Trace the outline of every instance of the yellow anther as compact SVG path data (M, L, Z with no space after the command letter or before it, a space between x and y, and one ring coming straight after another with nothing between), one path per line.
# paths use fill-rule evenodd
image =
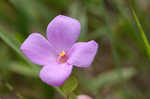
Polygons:
M67 57L65 51L64 50L59 54L58 59L59 64L60 63L62 63L66 62L68 58Z
M59 54L59 57L65 56L66 54L64 50Z

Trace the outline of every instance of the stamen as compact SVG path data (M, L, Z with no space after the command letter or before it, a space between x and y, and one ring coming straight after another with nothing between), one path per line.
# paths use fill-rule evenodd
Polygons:
M62 63L66 62L68 58L67 57L65 51L64 50L59 54L58 59L59 64L60 63Z
M65 54L66 54L64 50L59 54L59 57L65 56Z

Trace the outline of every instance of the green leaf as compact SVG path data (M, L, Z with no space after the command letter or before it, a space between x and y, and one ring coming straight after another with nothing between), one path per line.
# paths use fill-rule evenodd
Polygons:
M135 11L134 10L133 8L132 11L132 12L137 25L141 34L142 35L140 35L144 43L144 46L147 53L148 58L150 61L150 46L147 38L142 27L138 18Z
M72 75L66 80L68 81L64 81L66 82L60 87L63 92L67 95L71 93L77 88L78 84L77 78L73 75Z
M87 87L85 88L89 89L89 91L93 92L97 92L98 90L99 89L104 87L105 86L111 85L119 83L122 83L122 79L120 79L120 74L119 76L118 70L115 70L105 73L100 74L99 76L94 79L91 78L91 79L83 77L80 79L82 79L81 82L82 86ZM128 69L123 69L119 71L122 73L122 77L123 77L125 81L128 80L135 75L136 72L135 69L131 68L126 68Z

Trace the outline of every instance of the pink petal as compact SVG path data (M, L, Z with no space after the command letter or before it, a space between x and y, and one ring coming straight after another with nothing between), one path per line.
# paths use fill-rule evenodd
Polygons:
M58 53L61 53L62 51L63 50L68 51L66 50L70 49L73 44L77 39L79 35L80 31L80 24L77 20L66 16L60 15L58 16L56 16L49 24L47 28L47 37L50 43L54 46Z
M70 53L69 58L67 62L72 65L74 65L78 67L86 67L90 66L96 54L98 48L98 44L94 41L90 41L88 42L81 42L74 44L69 53L69 55Z
M45 65L53 61L56 61L56 53L52 48L49 43L41 34L37 33L32 33L24 42L21 46L21 50L27 58L31 61L36 64L43 65Z
M63 84L66 79L68 78L71 73L72 69L72 65L69 65L65 63L63 64L56 63L52 63L52 64L47 65L49 66L44 66L40 72L40 78L41 78L43 82L47 83L49 85L55 86L59 86Z

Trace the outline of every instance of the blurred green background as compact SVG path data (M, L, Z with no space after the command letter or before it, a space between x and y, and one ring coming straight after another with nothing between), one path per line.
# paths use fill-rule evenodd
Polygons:
M39 67L29 62L22 54L19 49L20 44L27 38L30 33L35 32L39 32L45 35L45 31L49 22L56 16L60 14L76 18L81 22L82 28L81 34L79 40L80 41L96 40L99 44L99 49L96 57L91 67L86 69L78 68L74 68L73 73L78 79L78 87L73 91L74 95L85 94L89 95L95 99L150 99L150 45L147 43L150 39L150 0L0 0L0 99L64 99L64 98L59 89L49 86L42 82L39 78L38 74L41 67ZM136 12L134 14L133 8Z

